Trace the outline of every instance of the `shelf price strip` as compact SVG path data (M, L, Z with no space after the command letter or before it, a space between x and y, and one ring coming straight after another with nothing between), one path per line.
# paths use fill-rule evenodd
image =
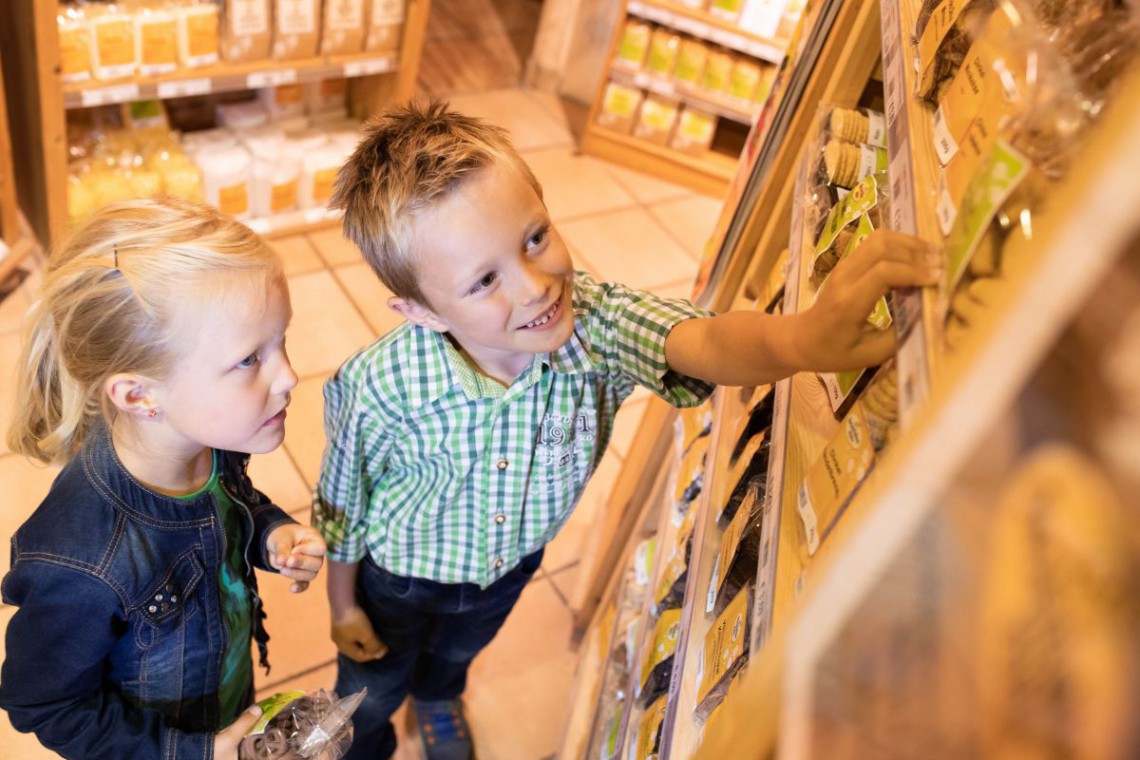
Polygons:
M783 59L784 52L781 47L756 40L665 9L634 0L628 3L627 10L629 14L732 49L777 64Z

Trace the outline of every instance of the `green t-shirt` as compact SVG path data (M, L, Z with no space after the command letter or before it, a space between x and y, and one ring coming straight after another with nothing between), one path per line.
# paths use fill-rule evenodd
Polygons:
M238 507L222 488L218 474L218 454L215 450L212 474L206 484L196 492L181 498L192 499L208 491L215 497L224 533L224 560L219 573L219 593L223 622L229 635L224 657L219 692L219 714L222 725L228 725L246 705L242 703L252 682L251 637L252 608L250 590L244 578L244 571L242 519Z

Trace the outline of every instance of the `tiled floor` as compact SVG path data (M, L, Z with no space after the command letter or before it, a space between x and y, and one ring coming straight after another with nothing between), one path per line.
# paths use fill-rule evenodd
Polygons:
M719 212L719 202L678 187L577 153L564 107L553 95L517 89L519 61L524 61L540 5L536 0L479 0L483 9L472 9L466 0L435 0L420 80L422 92L448 96L454 108L504 125L544 186L546 203L579 266L598 276L672 296L687 296L702 248ZM580 552L603 500L618 475L649 394L638 392L620 412L612 445L577 511L547 551L544 565L494 642L473 664L466 701L481 760L537 760L551 756L558 748L578 658L572 642L572 612L566 600L574 598ZM385 305L388 294L335 227L272 242L285 261L295 313L288 340L293 363L302 380L294 392L284 447L253 460L254 482L300 520L308 520L309 494L317 476L323 444L321 384L348 354L391 329L400 320ZM328 609L321 585L301 596L289 594L280 578L266 577L261 583L270 617L272 675L259 680L260 695L288 688L331 686L335 676L334 649L328 637ZM0 440L0 569L8 568L8 537L35 507L56 473L9 453ZM0 306L0 426L9 420L21 317L33 299L39 278L35 270ZM33 760L52 756L31 737L18 734L0 716L0 757ZM401 713L396 722L403 738L396 757L407 759L423 756L413 728ZM0 604L0 631L15 611ZM447 60L465 60L463 70L447 70ZM455 45L464 43L473 49L458 56ZM470 63L483 54L487 65Z

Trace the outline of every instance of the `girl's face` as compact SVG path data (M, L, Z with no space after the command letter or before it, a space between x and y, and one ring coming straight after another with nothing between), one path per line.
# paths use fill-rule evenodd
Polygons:
M298 382L285 351L285 333L292 315L288 292L283 282L272 281L266 287L264 298L245 298L234 295L207 300L192 313L185 314L192 336L175 362L168 379L157 386L155 400L161 412L164 432L172 437L171 443L191 453L204 447L251 453L267 453L278 447L284 439L284 424L291 391Z

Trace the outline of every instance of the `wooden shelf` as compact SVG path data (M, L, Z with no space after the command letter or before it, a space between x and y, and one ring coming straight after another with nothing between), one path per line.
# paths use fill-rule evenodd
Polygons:
M675 100L741 124L751 125L763 104L731 102L726 99L718 98L702 91L680 85L670 80L655 77L643 71L630 69L615 61L610 71L611 81L645 90L669 99Z
M777 65L782 60L787 42L765 38L742 29L731 23L699 10L689 8L662 0L630 0L627 5L627 14L653 22Z
M581 146L583 152L633 169L651 174L714 197L722 197L735 172L736 159L712 152L698 158L603 128L591 123L586 127Z
M331 78L353 78L394 72L398 68L399 56L395 54L370 54L325 56L286 62L269 60L238 64L221 64L177 71L167 75L105 81L101 80L63 84L64 108L72 109L149 99L162 99L250 89L287 84L311 82Z

